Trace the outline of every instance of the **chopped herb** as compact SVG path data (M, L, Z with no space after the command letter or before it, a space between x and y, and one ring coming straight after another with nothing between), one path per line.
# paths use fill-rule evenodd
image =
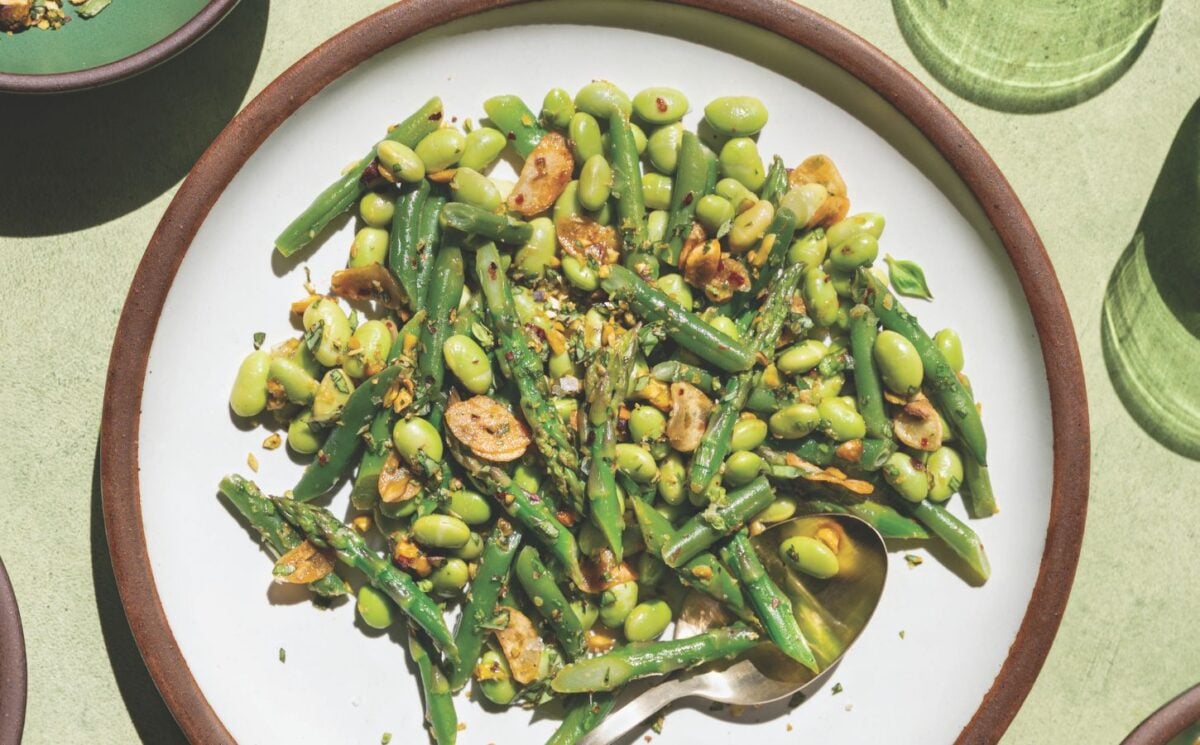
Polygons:
M657 734L662 734L663 729L665 721L665 715L659 715L651 725L651 729Z
M305 332L303 340L310 352L315 351L323 335L324 325L324 320L318 320L312 327Z
M331 381L338 392L347 395L351 392L345 376L340 370L334 369L329 372Z
M905 630L900 630L899 633L899 638L904 641L906 634Z
M286 650L282 647L280 647L278 653L278 658L280 663L286 663Z
M388 732L384 732L381 738L381 745L387 745L391 742L392 738L392 733Z
M914 568L921 565L923 562L923 558L918 555L914 554L906 554L904 558L910 568Z
M264 332L255 332L253 335L253 345L256 350L260 349L265 341L266 335Z
M832 694L835 695L842 693L844 689L842 684L840 682L835 684L832 688Z
M891 284L896 293L903 296L930 300L933 297L928 287L924 271L916 262L908 260L897 260L888 254L885 259L889 269L889 275Z
M351 333L355 332L359 325L359 316L358 311L355 309L350 312L349 318L349 325Z

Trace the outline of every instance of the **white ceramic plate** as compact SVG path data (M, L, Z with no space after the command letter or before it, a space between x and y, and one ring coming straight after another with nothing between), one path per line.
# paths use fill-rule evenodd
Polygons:
M423 740L421 698L402 645L357 623L352 602L321 612L299 595L270 587L270 561L216 497L215 484L228 472L246 473L272 494L291 487L303 468L285 450L263 451L264 430L240 430L227 409L228 388L255 332L265 332L270 344L296 334L287 305L303 295L304 264L320 287L344 262L354 226L348 222L319 249L285 261L271 251L276 232L385 128L433 95L443 96L449 116L480 118L485 97L517 92L535 107L551 86L575 90L593 78L608 78L631 92L650 85L674 85L693 102L687 122L693 127L705 102L718 95L744 93L760 97L771 111L759 148L794 164L813 152L830 154L847 180L853 211L879 211L888 219L882 250L924 266L937 302L907 302L929 331L953 325L965 342L967 365L989 431L991 472L1002 513L972 524L986 543L994 573L987 585L973 589L931 557L915 570L893 552L889 585L871 625L833 677L841 692L827 686L796 710L779 704L737 716L708 713L704 704L670 713L658 743L730 742L750 737L763 744L815 740L830 743L940 743L953 741L979 708L1018 634L1042 560L1051 508L1053 445L1047 374L1029 306L1005 249L964 184L919 131L867 86L823 58L764 30L692 9L623 1L585 6L554 3L495 11L436 29L376 55L329 85L278 127L232 179L197 232L165 299L149 355L140 415L140 510L153 581L171 633L203 696L231 735L241 743L376 743L386 731L402 742ZM521 710L490 714L464 697L457 700L464 743L516 743L544 741L558 722ZM337 515L345 511L347 487L331 503ZM262 463L257 476L246 471L248 452Z

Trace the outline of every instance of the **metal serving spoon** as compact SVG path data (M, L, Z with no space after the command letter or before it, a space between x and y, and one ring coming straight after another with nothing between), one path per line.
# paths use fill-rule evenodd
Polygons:
M722 703L747 706L764 704L817 688L866 627L882 594L887 572L887 556L884 541L870 525L855 516L839 514L815 514L777 524L753 539L753 544L769 575L792 600L798 621L816 656L822 673L816 674L785 656L772 645L762 645L736 661L703 666L666 680L656 679L627 691L627 702L581 740L579 745L609 745L670 703L683 698L696 697ZM792 570L779 557L778 544L795 535L815 535L821 528L837 530L839 525L844 542L839 551L841 570L833 579L820 580ZM723 609L706 595L691 591L685 599L675 626L674 638L685 638L729 621Z

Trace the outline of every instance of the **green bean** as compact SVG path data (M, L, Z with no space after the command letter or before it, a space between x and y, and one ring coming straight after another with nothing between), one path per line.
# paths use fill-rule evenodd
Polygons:
M357 163L352 169L324 190L275 240L276 249L284 256L290 256L313 240L331 221L344 212L361 197L367 186L369 167L375 158L375 148ZM412 148L427 135L437 129L443 116L441 98L434 97L407 119L388 132L385 139L397 142Z
M379 499L378 482L379 476L382 471L390 449L393 413L390 408L385 408L374 415L368 431L364 436L365 442L365 451L360 463L351 492L351 501L356 509L367 510L374 506Z
M510 216L491 213L476 206L460 203L448 203L441 209L441 221L442 225L470 234L512 245L520 246L528 243L532 237L532 230L528 222Z
M608 653L569 664L557 673L552 682L553 690L562 693L579 693L593 691L612 691L632 680L653 675L662 675L719 659L735 657L756 646L761 640L756 632L739 623L732 626L714 629L692 637L667 641L633 643Z
M455 631L455 643L460 653L459 661L450 670L450 684L453 690L461 689L467 682L483 647L484 639L490 632L486 627L491 625L499 598L507 583L509 573L522 537L509 523L503 520L498 520L487 540L460 619Z
M851 352L854 362L854 377L858 408L864 420L866 435L871 438L890 439L892 435L892 427L884 409L883 395L879 372L875 365L874 350L877 333L877 319L872 311L866 305L858 305L850 311L850 332Z
M441 237L441 228L440 215L447 202L446 198L438 194L431 194L422 207L415 251L415 257L417 264L414 287L416 302L422 309L430 299L430 286L433 281L435 271L439 271L439 263L436 259Z
M778 208L780 197L788 190L787 169L781 157L776 155L768 169L761 193L761 199L772 202Z
M514 564L515 575L538 613L545 618L568 657L573 659L582 656L586 651L586 642L584 628L551 574L542 562L535 548L526 545L519 553Z
M427 648L428 640L421 635L416 627L410 625L408 640L409 651L418 670L418 675L424 695L425 718L434 742L438 745L453 745L456 741L458 729L458 721L454 706L451 687L445 674L439 666L434 663Z
M998 509L994 495L990 478L987 467L979 465L975 458L965 458L964 463L965 481L964 500L972 517L979 518L989 517L997 513Z
M289 523L282 518L269 498L264 495L254 483L238 475L228 475L222 479L219 485L219 492L236 509L259 536L273 558L277 559L301 544L302 538ZM349 593L350 587L335 573L331 573L320 579L310 583L307 587L317 594L326 597L336 597Z
M722 559L743 585L750 600L769 637L785 654L814 672L818 672L817 662L793 612L792 602L769 576L754 550L747 533L744 529L735 533L721 550Z
M755 352L714 328L695 315L684 310L659 290L649 285L624 267L612 266L601 284L614 299L626 301L635 312L647 322L663 322L667 334L672 340L725 371L736 372L749 369L755 362Z
M929 538L929 533L918 522L901 514L888 505L869 500L844 504L840 503L816 500L809 500L800 505L805 513L833 513L852 514L862 519L878 531L885 539L914 540L923 540Z
M276 498L272 501L287 520L305 533L312 542L334 549L340 561L362 572L375 587L385 592L408 617L420 627L451 661L458 659L458 652L438 605L420 589L408 575L393 566L390 561L378 555L368 547L363 537L340 521L325 509L289 499Z
M757 384L758 374L744 373L733 377L709 415L706 425L705 435L696 449L689 466L688 488L691 495L697 496L707 494L714 481L729 450L733 429L751 389Z
M342 412L341 419L326 439L316 458L308 465L292 492L296 500L307 501L323 495L333 487L349 467L361 444L360 430L368 426L379 409L379 403L392 382L402 369L400 365L391 365L353 390Z
M389 236L388 266L396 276L409 300L409 308L415 312L421 308L417 296L416 283L418 265L417 248L422 211L432 189L429 181L421 179L416 186L401 195L393 215L393 221Z
M503 132L488 127L481 127L471 131L466 137L463 153L459 161L460 167L473 169L482 172L498 159L507 144L507 139Z
M569 697L566 713L560 725L545 745L574 745L600 724L604 717L610 713L616 701L616 694L604 693L582 694Z
M746 486L728 494L723 505L716 506L706 514L692 517L674 533L670 541L663 548L662 553L665 563L672 567L679 567L715 543L723 536L734 532L751 517L766 507L775 497L766 478L760 476Z
M644 198L637 151L628 119L628 112L614 110L609 116L609 134L611 138L610 158L613 173L612 194L616 200L619 219L618 230L624 250L628 252L644 252L648 247L645 219L646 203ZM575 101L579 106L579 95Z
M527 157L547 133L539 124L533 113L518 96L510 95L502 95L487 99L483 105L484 109L488 116L501 132L503 132L518 154L523 158Z
M915 503L901 499L895 501L899 508L915 518L962 559L978 581L985 582L990 576L990 563L987 557L982 543L974 531L943 507L927 500Z
M682 135L679 151L677 173L672 194L666 241L661 257L667 264L678 266L683 244L691 230L697 202L712 190L712 185L715 181L713 161L695 134L685 131Z
M420 332L421 351L417 359L418 383L421 389L421 398L430 402L431 406L428 418L435 427L440 426L446 401L444 388L445 360L443 349L452 332L451 317L459 305L463 290L464 274L464 264L461 252L457 247L447 246L438 251L433 261L429 289L425 294L428 298L428 317Z
M946 415L968 451L981 466L986 466L986 437L974 400L955 373L952 367L912 315L906 311L894 295L869 272L861 270L858 275L867 289L861 291L862 301L871 306L885 328L898 333L912 343L921 359L925 372L925 387L938 409Z

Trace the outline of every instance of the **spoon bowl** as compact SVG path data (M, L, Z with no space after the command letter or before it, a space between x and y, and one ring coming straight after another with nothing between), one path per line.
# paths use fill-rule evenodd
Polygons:
M865 629L882 595L887 573L887 549L881 536L868 523L852 515L824 513L799 517L777 524L751 540L770 577L792 601L797 620L819 663L820 672L815 673L781 653L773 644L762 644L742 658L705 665L663 680L657 678L626 689L622 705L580 741L580 745L608 745L670 703L683 698L696 697L726 704L746 706L760 705L817 689ZM816 536L822 529L840 537L838 574L829 579L819 579L790 568L780 557L779 544L796 535ZM693 590L687 594L674 628L674 638L686 638L730 622L730 617L716 601Z

